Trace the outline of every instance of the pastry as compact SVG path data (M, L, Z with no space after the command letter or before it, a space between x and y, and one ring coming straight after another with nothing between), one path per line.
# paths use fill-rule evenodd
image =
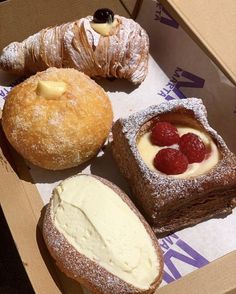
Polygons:
M206 110L200 99L191 98L184 100L175 100L150 107L125 119L120 119L113 125L113 155L121 171L130 183L136 202L158 236L163 236L188 226L194 225L206 219L231 213L236 204L236 156L229 150L221 137L209 126L206 115ZM156 126L161 122L162 127ZM163 133L165 138L163 143Z
M3 129L8 140L15 149L26 159L34 164L47 169L56 170L63 169L76 166L88 160L98 152L104 143L109 133L111 127L113 116L110 100L104 90L85 74L81 73L74 69L64 69L50 68L31 77L15 87L9 94L4 105L2 117L2 123Z
M140 25L134 21L118 15L114 15L110 9L98 9L93 16L89 16L76 21L44 29L20 43L15 41L4 48L0 57L0 67L4 70L12 72L21 75L29 75L46 69L49 67L71 67L83 72L91 77L111 77L128 79L135 84L141 83L145 78L147 73L149 44L149 40L146 32L142 29Z
M59 186L54 189L50 202L47 206L43 224L43 235L47 246L58 266L65 274L87 287L94 293L106 294L135 293L153 293L161 281L163 266L162 254L156 238L152 230L126 194L113 184L105 179L95 176L79 174L63 181Z

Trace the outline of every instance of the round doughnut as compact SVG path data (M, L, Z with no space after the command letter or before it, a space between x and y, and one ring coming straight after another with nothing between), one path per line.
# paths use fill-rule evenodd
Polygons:
M52 170L60 170L76 166L88 160L97 153L104 143L109 133L112 124L113 114L110 101L104 90L95 82L86 75L74 69L62 69L50 68L47 70L36 74L15 87L9 94L5 103L2 116L2 123L3 129L8 140L15 149L26 159L38 166Z

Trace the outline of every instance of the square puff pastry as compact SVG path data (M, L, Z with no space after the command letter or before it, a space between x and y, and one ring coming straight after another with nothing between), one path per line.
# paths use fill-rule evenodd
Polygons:
M178 230L198 223L206 219L231 213L236 204L236 156L229 150L224 141L208 123L206 109L201 100L196 98L191 98L184 100L175 100L152 106L125 119L120 119L113 125L113 155L122 173L129 183L138 206L158 236L162 236ZM193 128L208 135L216 145L220 156L218 163L212 168L206 172L197 176L181 178L166 175L150 169L146 164L140 154L137 145L140 136L149 131L158 120L171 122L175 124L179 124Z

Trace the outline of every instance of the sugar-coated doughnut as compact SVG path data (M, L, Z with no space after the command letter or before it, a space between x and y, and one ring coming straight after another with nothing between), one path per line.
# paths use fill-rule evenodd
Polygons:
M15 149L26 159L34 164L47 169L54 170L66 169L80 164L88 160L96 154L104 143L109 133L111 127L113 116L110 100L104 90L90 78L84 74L74 69L62 69L50 68L47 70L36 74L15 87L9 94L3 109L2 122L3 129L8 140Z

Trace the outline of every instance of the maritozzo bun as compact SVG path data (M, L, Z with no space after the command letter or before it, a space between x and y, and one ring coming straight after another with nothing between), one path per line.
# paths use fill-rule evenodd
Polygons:
M163 270L163 258L159 244L152 230L126 194L115 185L107 180L93 175L78 174L61 182L53 191L50 202L47 206L43 224L43 234L45 242L58 267L68 276L90 289L92 293L103 294L152 294L161 282Z
M97 153L104 143L109 133L112 124L113 114L110 101L104 90L90 78L84 74L74 69L62 69L50 68L47 70L36 74L15 87L9 94L3 109L2 122L3 129L8 140L15 149L26 159L38 166L52 170L60 170L76 166L88 160Z

